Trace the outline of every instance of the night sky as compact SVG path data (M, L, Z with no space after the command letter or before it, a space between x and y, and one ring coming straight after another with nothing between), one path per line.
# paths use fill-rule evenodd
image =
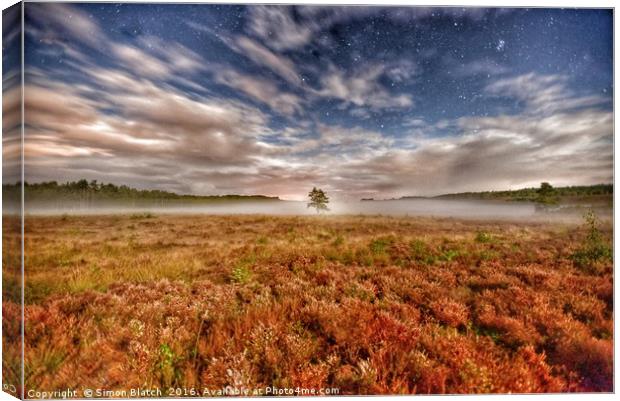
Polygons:
M611 182L613 173L612 54L612 10L534 9L330 7L122 4L26 4L26 180L34 181L87 179L195 194L261 194L301 200L313 186L320 186L334 198L384 198L407 195L429 195L462 191L515 189L548 181L557 186Z

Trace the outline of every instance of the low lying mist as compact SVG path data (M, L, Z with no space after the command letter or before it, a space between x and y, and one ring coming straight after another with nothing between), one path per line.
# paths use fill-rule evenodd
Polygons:
M516 202L476 200L412 199L400 200L342 202L333 202L329 204L329 211L320 213L324 215L369 215L447 217L467 219L554 220L580 220L584 212L592 207L602 219L611 219L612 211L611 207L602 205L571 205L553 206L545 208L530 202ZM52 205L44 203L26 205L26 212L30 215L48 215L71 214L79 215L149 213L158 214L211 214L215 215L238 214L283 215L317 215L316 210L307 207L306 202L294 201L232 201L195 204L148 202L121 204L117 202L89 204L64 202L60 204Z

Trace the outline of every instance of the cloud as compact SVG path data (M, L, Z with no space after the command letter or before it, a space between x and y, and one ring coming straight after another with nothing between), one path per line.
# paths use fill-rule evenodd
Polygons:
M106 45L107 41L107 37L97 24L91 19L87 13L67 4L57 3L40 3L33 7L26 7L26 13L25 18L30 23L34 23L41 27L45 36L49 38L54 38L59 41L66 42L69 37L89 46L96 49Z
M162 42L156 37L143 36L131 43L110 42L94 23L81 22L68 32L57 26L65 17L91 21L85 14L67 5L58 9L36 6L36 24L44 11L59 11L62 17L56 16L50 25L31 29L31 34L40 37L56 38L49 44L62 48L64 60L71 70L48 68L44 71L30 67L27 72L26 101L28 126L26 152L29 163L29 180L99 179L148 188L157 188L194 193L209 186L215 194L222 189L223 182L203 184L213 174L228 174L232 171L256 171L259 161L275 151L260 139L272 131L268 124L269 117L258 109L243 102L217 96L185 79L188 74L204 72L213 74L215 79L284 114L292 114L299 110L301 101L298 96L283 92L273 83L240 73L230 68L207 63L196 53L176 42ZM86 53L77 51L74 43L82 40L74 36L93 31L108 49L113 66L102 67ZM274 55L251 41L239 41L240 46L257 57ZM290 64L274 64L274 59L268 57L266 63L290 79ZM179 83L199 90L193 93L182 92L178 87ZM199 182L191 182L188 177L202 176Z
M302 100L299 96L282 91L274 84L269 81L253 76L246 75L229 68L222 68L215 72L215 78L217 82L228 86L244 93L251 98L267 105L280 114L291 115L302 110L301 106Z
M484 75L489 77L506 73L510 70L506 67L488 59L481 59L462 64L458 63L454 63L453 74L457 77L464 77Z
M611 148L612 117L610 112L590 110L574 114L561 114L541 120L535 117L498 117L482 119L476 118L461 120L461 126L464 136L420 140L415 150L392 149L372 159L352 163L343 167L345 175L354 180L356 176L369 177L364 193L375 192L379 196L434 195L447 191L465 191L486 190L490 188L517 188L525 186L537 186L542 181L549 181L557 185L589 184L599 182L611 182L613 158Z
M157 38L150 36L144 36L139 38L137 42L140 47L117 43L112 43L109 45L116 62L137 76L161 79L175 79L185 74L198 72L202 70L206 70L206 63L202 57L178 43L172 42L164 42Z
M518 187L549 181L555 185L611 181L613 158L611 148L613 118L611 112L592 108L592 104L566 88L566 79L559 76L529 75L498 79L486 87L489 96L501 95L525 103L525 110L521 114L462 118L431 123L421 116L411 116L404 125L405 138L395 138L364 128L303 121L277 131L270 127L268 118L261 111L242 102L211 96L191 96L146 74L140 78L123 69L81 66L81 72L91 77L94 85L77 85L50 80L43 71L30 71L26 95L28 112L27 153L30 175L39 179L95 179L149 188L158 188L188 193L259 193L296 198L298 189L319 184L337 197L385 197L409 195L431 195L443 192ZM332 97L354 107L398 107L378 80L388 67L370 67L348 75L334 68L323 78L320 96ZM298 113L303 103L297 96L286 97L273 83L246 76L232 69L220 68L216 79L285 114ZM545 100L555 102L553 107L545 106ZM438 135L448 130L452 135Z
M318 130L320 137L319 142L323 152L335 152L339 155L344 157L359 156L361 152L366 155L389 148L392 141L379 133L358 127L354 127L348 128L336 125L330 125L320 124Z
M401 83L410 81L418 72L417 66L412 62L408 60L404 59L396 63L387 67L385 73L388 78L397 83Z
M394 20L403 23L417 22L430 19L445 18L476 21L480 21L486 16L495 12L506 12L502 11L507 9L493 9L481 7L392 7L387 9L388 16Z
M49 46L43 49L49 52L56 51L65 58L81 63L89 63L90 61L83 51L76 48L76 43L81 43L107 55L113 55L112 60L130 71L135 75L161 79L172 79L174 75L200 71L205 63L202 57L178 43L171 41L165 42L154 36L140 36L134 45L115 42L109 38L95 21L85 12L68 4L54 3L39 3L35 6L26 8L28 28L28 33Z
M289 53L311 43L319 32L339 22L362 18L378 9L369 7L302 7L258 6L249 10L246 37L238 33L219 36L229 48L248 59L247 67L210 61L182 44L144 35L121 43L111 42L86 14L65 4L56 8L40 5L32 6L33 37L44 40L46 51L57 52L63 60L62 68L47 65L44 70L28 68L26 85L28 178L34 180L73 180L82 178L196 194L244 193L304 197L308 186L319 185L337 197L387 197L407 195L431 195L443 192L518 187L550 180L554 185L605 182L611 181L613 116L607 98L573 90L567 76L530 74L509 77L507 68L482 58L452 70L458 76L492 75L481 96L514 104L511 114L438 120L419 113L404 117L419 100L410 92L420 72L416 63L400 54L380 63L369 62L347 69L323 57L320 67L295 64ZM481 11L382 8L395 23L447 18L483 19ZM398 134L381 132L369 118L387 111L383 116L404 118ZM327 106L356 117L333 123L315 116ZM6 125L15 122L15 101L5 92ZM79 51L84 45L110 55L103 65L93 51ZM16 149L15 142L3 137L5 149ZM47 22L42 13L59 11ZM300 72L308 73L310 83L302 82ZM69 19L79 20L74 27L64 27ZM97 48L91 37L105 43ZM410 88L401 93L396 87Z
M6 82L3 85L2 114L2 133L3 181L7 183L12 183L21 180L21 86L15 83L7 87Z
M408 82L417 72L417 67L410 60L405 60L366 67L350 73L340 70L330 63L328 73L316 72L323 75L320 79L321 87L317 89L304 85L294 64L287 58L270 50L249 38L241 36L233 39L220 35L220 39L236 52L245 56L258 65L266 67L295 88L304 92L306 101L313 101L321 97L341 99L344 106L351 105L356 106L352 113L368 118L370 114L359 107L369 107L376 109L408 107L414 105L411 96L406 94L394 95L379 83L379 78L383 76L397 83ZM300 109L301 97L278 89L276 85L256 76L250 77L231 69L221 72L221 68L213 69L218 82L240 90L257 100L269 105L273 109L284 114L290 114Z
M564 75L541 75L532 72L518 76L500 79L488 85L484 90L488 93L500 97L512 98L525 103L526 108L526 112L536 114L546 114L573 109L599 105L607 101L604 97L596 95L579 96L567 87L568 77Z
M267 105L279 114L290 115L301 110L302 99L297 95L282 89L274 82L258 74L251 75L240 71L235 68L214 63L204 66L204 70L212 72L216 82L240 91L254 100ZM243 36L234 36L218 33L206 26L188 20L187 25L196 30L215 36L233 51L247 58L257 65L265 67L289 84L294 88L303 85L300 76L293 62L281 55L273 52L250 38Z
M2 31L3 53L3 57L12 54L18 54L17 50L21 48L21 4L4 9L2 15L3 24Z
M138 174L145 167L166 165L168 172L209 168L221 169L230 166L252 166L256 157L266 152L266 148L258 139L268 120L260 111L239 103L213 98L191 98L169 86L161 87L145 79L135 80L124 71L100 69L92 72L103 89L95 101L71 84L47 81L42 77L36 77L25 89L27 113L27 144L25 150L29 163L29 176L34 177L48 177L50 166L56 165L61 179L77 179L81 177L96 179L99 173L118 182L131 177L130 183L143 186L158 185L149 174ZM121 83L131 81L131 85L126 86Z
M267 67L268 68L286 81L294 85L300 85L301 81L299 74L291 61L280 55L274 53L265 47L254 41L246 37L237 37L234 42L233 47L236 51L246 56L258 65Z
M164 41L158 37L145 35L138 38L138 43L142 48L147 49L169 65L171 70L177 72L186 73L199 72L205 68L206 61L199 54L176 42L170 41Z
M375 109L398 108L409 107L413 105L413 100L410 94L404 94L396 95L391 93L379 82L379 78L386 72L386 65L380 65L368 66L353 72L346 72L339 69L331 64L326 74L321 79L321 89L315 92L321 96L334 98L342 101L344 105L365 106Z
M556 185L580 183L605 182L611 179L612 154L611 149L612 116L610 112L592 110L558 114L541 119L534 116L507 116L461 119L457 123L463 134L457 137L417 138L417 147L413 149L394 147L392 141L379 133L357 128L324 125L318 126L318 137L304 138L301 131L289 134L290 142L265 147L256 140L260 131L260 119L253 124L243 120L243 111L230 112L230 106L209 105L200 107L188 99L170 99L163 91L149 106L131 98L118 103L127 110L124 118L107 116L86 104L71 112L64 110L61 104L79 105L84 99L54 87L57 96L48 103L30 105L29 113L33 128L29 129L28 159L32 161L32 175L47 176L52 165L69 180L84 177L196 193L220 193L233 192L274 194L295 197L297 189L320 184L332 192L339 191L349 197L436 194L446 188L456 191L536 185L541 181L550 181ZM173 174L178 182L158 181ZM57 120L48 118L56 112L61 113Z
M112 50L113 54L120 62L137 76L143 76L155 78L167 78L170 74L170 70L167 64L160 60L150 55L142 50L132 46L121 44L112 44Z
M307 21L305 23L297 22L292 13L292 8L287 6L258 6L250 8L250 31L259 37L268 42L270 46L276 50L284 50L302 46L309 42L315 32L320 26L317 22Z
M613 113L608 110L584 106L591 104L568 90L560 91L561 95L551 97L570 107L546 108L542 115L529 108L540 104L540 99L548 98L548 85L529 86L528 98L534 99L521 114L486 117L470 117L429 123L424 118L412 116L406 125L411 142L406 147L407 138L392 138L358 128L349 128L323 125L318 127L319 136L294 142L291 148L308 153L316 168L310 184L319 183L331 191L354 198L373 196L384 197L411 195L435 195L447 192L487 190L491 188L518 188L526 186L538 186L541 181L549 181L556 185L572 185L610 182L613 178ZM530 77L530 82L553 84L557 79L545 78L535 74ZM510 93L513 98L522 96L521 92ZM448 129L452 135L437 135ZM582 105L579 109L572 108L574 104Z
M432 18L445 17L455 19L467 19L478 21L493 10L483 8L465 7L457 8L445 7L437 8L415 7L344 6L294 6L268 5L260 6L256 5L250 9L249 20L249 31L264 41L272 48L279 51L284 50L298 49L310 43L317 38L319 33L327 30L336 24L357 20L380 13L398 23L408 24Z
M370 16L383 9L379 7L365 6L290 6L270 5L260 6L256 5L250 9L249 20L249 32L263 39L268 46L279 51L285 50L298 49L306 45L316 38L317 34L328 29L334 25Z

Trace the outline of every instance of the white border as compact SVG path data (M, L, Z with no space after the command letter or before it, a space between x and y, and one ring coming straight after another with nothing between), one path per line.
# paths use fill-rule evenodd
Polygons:
M260 0L230 1L222 0L198 1L152 0L147 3L179 3L268 4L319 4L360 5L445 6L494 7L529 7L600 8L615 8L615 1L605 0L541 0L537 1L533 0L525 1L504 0L500 2L496 0L451 0L447 1L437 0L388 0L384 2L373 0L314 0L310 1L304 0L289 1L277 0L258 1ZM613 394L545 394L543 395L509 395L509 400L611 400L616 398ZM398 396L398 399L406 399L436 397L444 399L475 400L486 400L490 401L503 400L508 396L502 395L424 396L417 395L415 396ZM615 118L615 100L618 92L615 84L618 68L615 58L618 48L618 37L615 28L615 11L614 14L614 139L618 121ZM618 389L618 350L617 343L614 339L614 389ZM619 249L620 241L615 234L616 218L615 214L616 206L616 197L614 191L614 250ZM615 156L618 151L619 144L614 140L614 177L617 176L618 167L615 162ZM3 10L17 2L9 0L0 0L0 4ZM0 401L16 400L6 393L0 391ZM372 396L373 399L384 400L395 399L397 396ZM617 293L619 281L616 274L614 280L614 300ZM361 400L368 397L354 396L346 396L350 400ZM614 318L614 331L618 334L618 322ZM123 1L127 3L144 3L147 1ZM346 397L325 397L336 400ZM89 1L93 2L102 2L115 3L115 1ZM256 400L252 398L241 398L245 400ZM614 252L614 265L615 267L616 252ZM0 255L2 250L2 244L0 240ZM2 183L2 177L0 173L0 186ZM1 342L0 344L0 358L1 356ZM0 210L2 204L0 199ZM0 280L0 291L2 289Z

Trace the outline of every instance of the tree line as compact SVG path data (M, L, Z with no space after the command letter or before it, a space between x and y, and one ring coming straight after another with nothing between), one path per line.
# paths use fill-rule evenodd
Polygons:
M590 196L613 195L613 184L599 184L587 186L575 186L555 187L544 181L538 188L526 188L514 190L499 191L467 192L441 195L436 198L459 198L490 199L519 201L532 201L542 203L555 203L559 198L574 197L585 197Z
M207 196L179 194L162 190L142 190L123 185L116 185L112 183L101 183L96 180L88 181L83 179L61 183L54 181L35 183L24 182L24 189L26 200L52 200L56 199L65 200L165 200L194 201L204 201L221 200L225 201L238 200L279 200L279 197L270 197L262 195L239 195L235 194L221 195L211 195ZM21 182L16 183L3 185L3 194L9 195L20 192Z

